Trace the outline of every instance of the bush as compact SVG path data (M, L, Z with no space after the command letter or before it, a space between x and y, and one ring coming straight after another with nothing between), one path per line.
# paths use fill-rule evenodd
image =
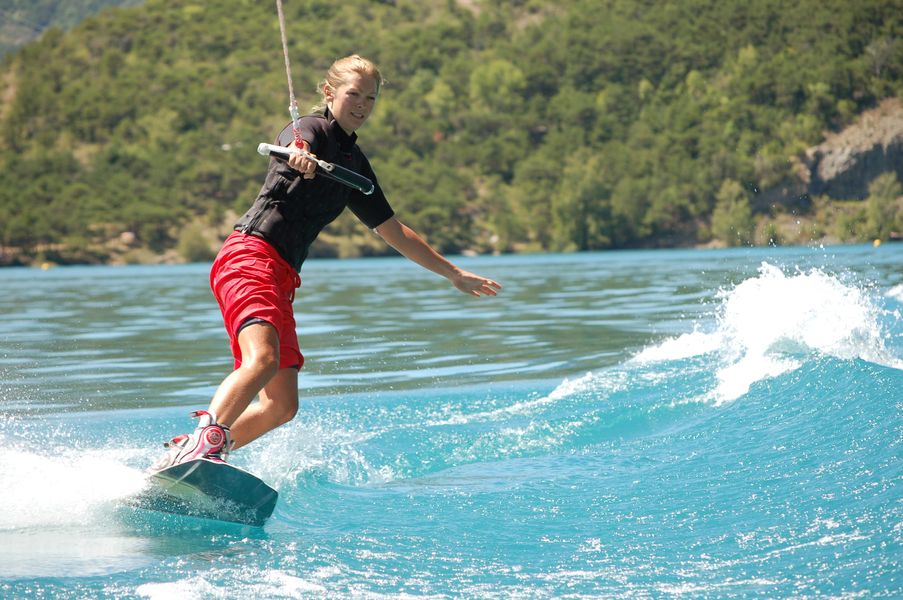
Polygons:
M716 203L712 218L712 233L718 239L724 242L729 246L748 245L752 243L755 227L749 202L746 194L738 182L728 179L723 182L716 198Z
M216 251L206 237L203 227L197 223L193 223L183 228L179 235L177 246L178 254L187 262L210 262L216 257Z
M891 232L900 232L903 228L903 205L900 201L900 197L903 192L903 185L898 181L894 172L887 172L875 178L869 186L869 196L866 201L865 211L866 219L865 227L867 235L875 239L887 239Z

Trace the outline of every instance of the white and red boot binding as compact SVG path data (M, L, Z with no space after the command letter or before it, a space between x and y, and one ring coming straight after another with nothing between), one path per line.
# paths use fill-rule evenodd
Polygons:
M200 419L197 428L190 434L184 434L177 436L163 445L170 450L154 464L151 470L158 471L181 463L200 458L205 458L216 461L225 462L227 456L233 445L229 428L216 423L215 415L205 410L191 412L191 416Z

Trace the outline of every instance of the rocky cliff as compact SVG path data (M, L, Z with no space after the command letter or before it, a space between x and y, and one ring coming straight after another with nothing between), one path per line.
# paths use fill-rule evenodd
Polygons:
M805 168L801 175L809 196L824 195L834 199L845 200L863 199L868 197L868 186L876 176L889 171L895 171L899 180L903 181L903 102L899 97L883 101L878 107L862 114L854 124L838 133L829 135L823 143L807 151Z

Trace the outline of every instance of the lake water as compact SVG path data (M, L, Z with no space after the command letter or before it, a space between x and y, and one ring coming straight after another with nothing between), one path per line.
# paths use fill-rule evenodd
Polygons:
M295 305L307 365L300 376L301 406L296 420L235 454L232 461L262 477L281 492L275 513L263 529L141 511L125 504L144 484L144 470L160 454L162 442L194 425L187 412L203 407L232 364L219 314L207 286L207 265L0 269L0 598L417 598L902 597L903 431L903 245L856 247L657 251L467 258L458 263L505 285L498 298L470 298L400 258L308 262Z

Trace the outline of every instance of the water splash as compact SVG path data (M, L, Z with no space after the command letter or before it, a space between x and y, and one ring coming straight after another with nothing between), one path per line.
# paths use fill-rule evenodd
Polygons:
M309 476L324 475L333 482L346 485L382 483L395 479L397 475L389 465L375 466L359 447L374 435L378 432L357 431L330 421L327 415L325 423L296 421L270 433L264 438L248 448L247 453L243 459L249 469L279 490L296 485L299 480Z
M758 275L718 294L719 306L713 332L694 331L665 341L642 351L634 357L635 363L649 363L680 360L701 355L716 355L716 385L704 398L717 404L732 401L747 393L753 384L797 369L811 356L829 356L843 360L859 359L881 365L903 370L903 361L887 349L888 334L882 320L892 315L880 307L869 292L818 269L787 274L775 266L763 262Z
M43 455L12 447L0 449L0 471L6 481L14 482L0 496L0 532L38 527L94 522L108 517L112 506L119 500L139 491L146 481L142 471L125 466L119 458L119 452L102 451L73 451Z
M299 598L313 595L320 597L327 593L327 588L314 581L298 577L277 569L268 569L258 572L250 573L251 569L225 569L215 573L220 580L234 580L229 585L197 575L171 582L157 583L145 583L133 591L137 596L151 600L168 600L178 598L199 598L224 599L238 597L250 597L267 598L272 597Z

